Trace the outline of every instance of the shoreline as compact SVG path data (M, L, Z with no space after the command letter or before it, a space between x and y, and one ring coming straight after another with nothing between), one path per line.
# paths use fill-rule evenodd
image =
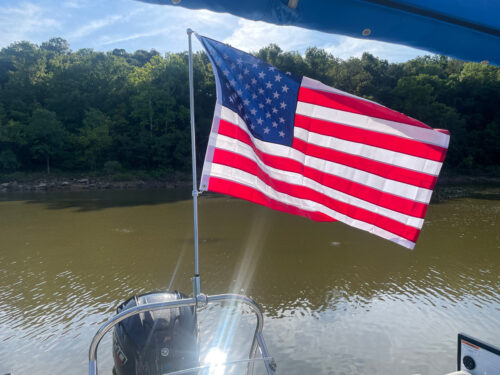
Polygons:
M15 180L7 182L0 183L0 193L21 192L41 192L39 193L54 191L82 191L105 190L120 190L143 189L164 189L190 186L192 181L184 178L180 179L176 178L172 178L157 180L147 180L136 178L129 180L121 180L113 181L107 177L89 177L75 178L54 177L50 178L39 178L27 181L19 181Z
M447 175L439 177L435 188L450 186L459 185L489 184L494 185L500 185L500 176L482 175L472 176L474 175Z
M112 176L108 176L90 177L82 175L79 177L66 177L62 176L46 177L45 178L38 176L21 180L14 180L0 183L0 193L19 192L34 192L63 191L115 190L146 189L165 189L191 186L192 182L191 177L186 175L174 175L160 179L143 179L136 177L131 179L114 181ZM454 175L448 176L441 176L438 181L435 190L452 186L463 186L479 184L496 185L500 185L500 177L484 176Z

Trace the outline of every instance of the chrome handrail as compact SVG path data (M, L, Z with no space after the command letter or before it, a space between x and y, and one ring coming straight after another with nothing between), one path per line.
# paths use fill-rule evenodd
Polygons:
M232 367L236 365L253 362L260 361L271 361L274 359L271 357L262 357L260 358L246 359L229 361L218 364L209 364L196 367L187 369L180 370L163 374L161 375L178 375L187 374L196 371L213 367L228 367L228 366Z
M97 352L98 346L104 335L112 329L118 323L132 316L148 311L154 311L173 308L193 306L198 307L211 303L236 302L244 304L250 307L257 317L257 324L252 344L249 355L250 360L255 359L257 348L259 348L269 375L275 375L276 364L270 356L262 334L263 324L263 315L261 310L254 300L246 296L235 294L224 294L209 296L200 293L196 298L189 298L172 301L157 303L146 304L132 307L119 313L110 319L99 328L92 341L89 350L89 375L98 375L97 362ZM249 360L247 374L253 374L254 362Z

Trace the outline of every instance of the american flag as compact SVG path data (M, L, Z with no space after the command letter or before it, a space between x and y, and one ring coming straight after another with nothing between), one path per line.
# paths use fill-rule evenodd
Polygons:
M445 130L435 130L421 122L373 102L330 87L310 78L297 76L289 72L283 72L251 55L214 40L197 35L207 52L215 73L217 93L217 101L199 190L217 192L240 198L278 210L320 221L338 221L374 234L411 249L413 248L421 231L428 205L449 144L449 133Z

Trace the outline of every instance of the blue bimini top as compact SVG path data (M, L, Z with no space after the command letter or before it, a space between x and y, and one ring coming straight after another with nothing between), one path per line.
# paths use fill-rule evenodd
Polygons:
M500 1L496 0L259 0L245 1L223 0L140 0L151 3L180 6L191 9L206 9L216 12L227 13L252 20L257 20L280 25L290 25L330 33L400 44L464 60L500 65Z

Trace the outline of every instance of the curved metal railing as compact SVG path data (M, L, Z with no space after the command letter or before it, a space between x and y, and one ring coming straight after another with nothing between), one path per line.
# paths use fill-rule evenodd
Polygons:
M200 370L207 369L213 367L219 368L222 367L231 367L242 364L247 364L258 361L264 361L271 360L272 362L272 357L263 357L259 358L238 360L225 362L221 364L211 365L211 364L199 366L194 368L180 370L163 374L161 375L178 375L191 374Z
M122 321L132 316L148 311L155 311L174 308L194 306L201 307L211 303L224 303L231 302L240 303L249 306L255 314L257 318L257 322L248 360L227 362L216 365L220 367L227 365L233 365L237 363L244 362L248 363L248 368L247 372L249 375L253 374L254 364L256 360L263 360L268 374L275 375L276 365L273 358L269 356L268 350L262 334L263 326L263 315L261 310L254 300L246 296L235 294L224 294L209 296L202 294L198 294L196 298L189 298L166 302L146 304L133 307L119 313L110 319L99 328L92 341L89 350L89 375L98 375L97 362L97 352L98 346L105 334L111 330L116 325ZM263 358L256 358L257 349L259 349ZM210 366L201 366L205 368Z

